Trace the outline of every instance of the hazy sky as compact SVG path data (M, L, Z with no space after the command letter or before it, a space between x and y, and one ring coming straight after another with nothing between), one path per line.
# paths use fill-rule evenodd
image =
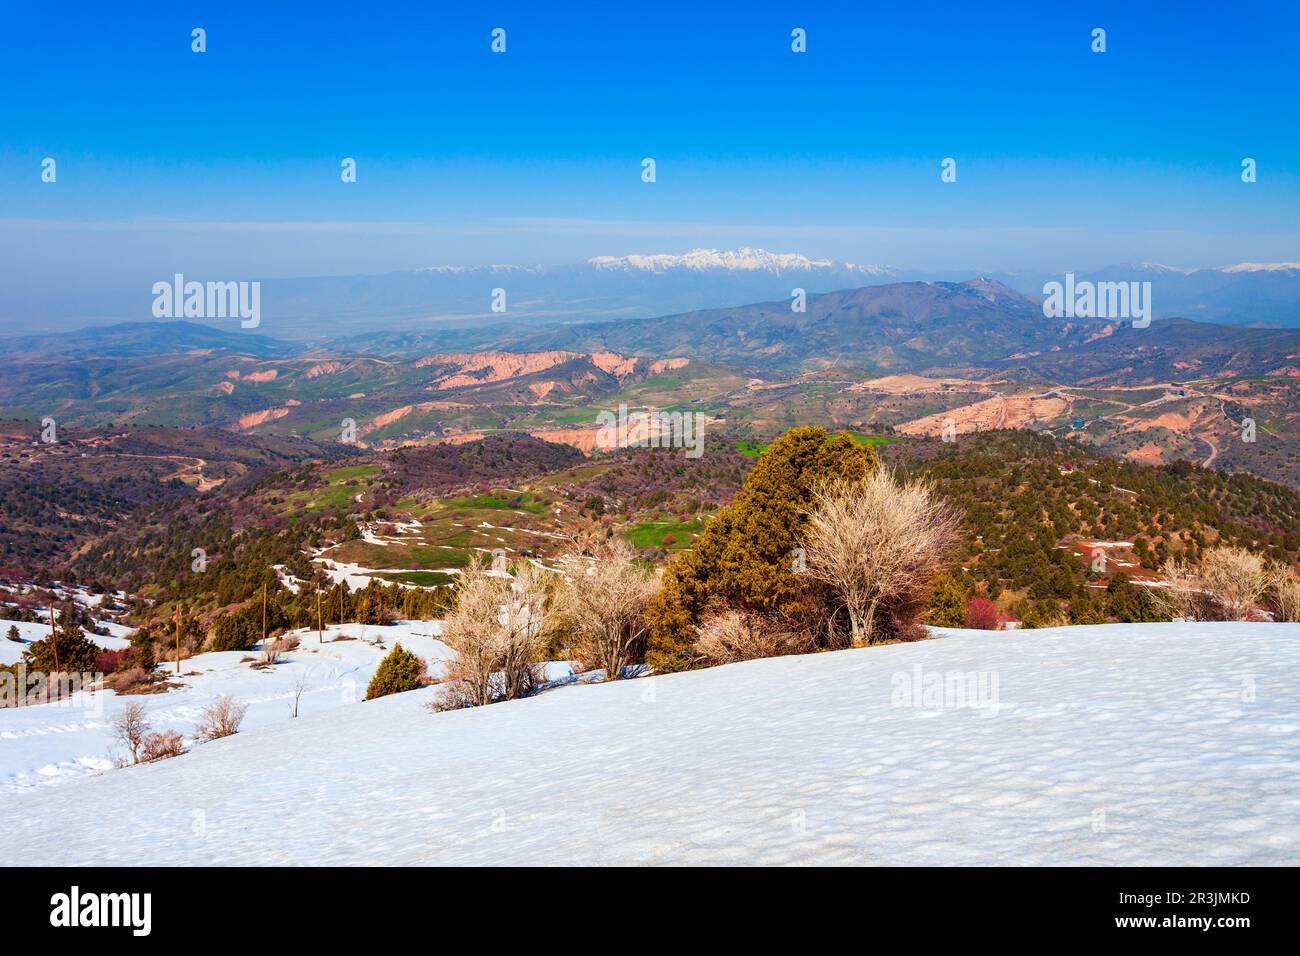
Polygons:
M979 271L1084 268L1137 259L1196 266L1300 259L1300 5L1295 2L943 4L655 3L641 4L476 4L312 3L295 12L270 3L16 4L0 5L0 283L19 296L132 284L181 272L209 279L376 272L442 263L561 263L596 255L752 245L858 262ZM1242 157L1258 160L1258 183L1240 182ZM343 157L357 159L358 183L339 181ZM507 53L489 52L493 27L507 29ZM191 53L191 28L206 28L208 52ZM808 53L789 50L793 27L807 29ZM1107 53L1090 52L1092 28L1107 29ZM939 181L944 157L957 159L957 183ZM657 183L641 182L641 158L657 160ZM57 161L57 183L40 181L45 156Z

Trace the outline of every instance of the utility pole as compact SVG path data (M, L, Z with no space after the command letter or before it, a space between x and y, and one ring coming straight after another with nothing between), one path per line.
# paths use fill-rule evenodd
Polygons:
M317 582L316 591L318 618L318 643L323 643L323 624L321 604L321 596L319 584Z
M267 587L264 579L262 591L262 640L264 647L266 642L267 634Z
M175 644L176 648L175 652L176 656L175 661L177 675L179 676L181 672L181 646L180 642L181 636L181 606L178 602L175 613Z
M55 626L54 610L53 606L54 602L52 596L51 597L49 612L51 631L51 643L55 665L55 674L59 673L61 669L59 663L57 641L57 630Z

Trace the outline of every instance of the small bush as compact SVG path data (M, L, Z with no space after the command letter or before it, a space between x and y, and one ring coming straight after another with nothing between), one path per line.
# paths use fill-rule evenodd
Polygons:
M418 689L424 681L426 669L425 662L420 658L402 648L399 642L381 662L368 686L365 699L369 700L392 694Z
M104 685L113 690L120 696L128 695L161 693L176 685L168 683L162 674L145 670L139 667L132 667L107 677Z
M247 708L228 695L220 698L205 710L195 731L196 738L207 741L219 739L237 733Z
M966 608L966 628L995 630L999 629L1000 617L996 605L990 600L984 597L974 596L967 601Z
M811 652L816 647L811 635L782 626L779 622L755 613L732 609L705 615L702 619L696 644L698 650L710 662L720 664L767 657Z
M112 674L118 671L130 668L133 662L133 649L128 647L120 650L105 650L97 655L95 661L95 671L107 675Z
M183 736L175 730L167 730L159 732L151 732L146 734L141 742L139 762L146 763L181 755L184 751Z

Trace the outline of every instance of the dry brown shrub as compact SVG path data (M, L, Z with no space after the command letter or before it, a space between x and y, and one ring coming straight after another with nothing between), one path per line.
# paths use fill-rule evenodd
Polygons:
M166 730L159 732L151 732L143 738L139 762L146 763L181 755L184 751L184 742L182 734L174 730Z
M247 708L237 702L234 698L227 695L220 698L206 709L200 719L195 731L196 738L208 741L219 739L237 733Z

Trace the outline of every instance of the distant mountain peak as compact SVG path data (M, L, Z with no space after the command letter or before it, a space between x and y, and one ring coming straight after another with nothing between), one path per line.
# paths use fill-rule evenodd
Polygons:
M1224 267L1218 271L1229 273L1300 271L1300 262L1265 263L1244 262Z
M1137 268L1145 271L1156 272L1188 274L1195 270L1155 262L1145 261L1136 264Z
M775 253L761 248L743 247L736 250L722 250L710 248L695 248L681 254L665 254L614 256L596 256L587 260L588 264L600 270L637 270L659 273L672 270L752 272L761 271L769 273L827 271L839 269L865 275L891 275L896 271L887 266L838 263L829 259L813 259L798 253Z

